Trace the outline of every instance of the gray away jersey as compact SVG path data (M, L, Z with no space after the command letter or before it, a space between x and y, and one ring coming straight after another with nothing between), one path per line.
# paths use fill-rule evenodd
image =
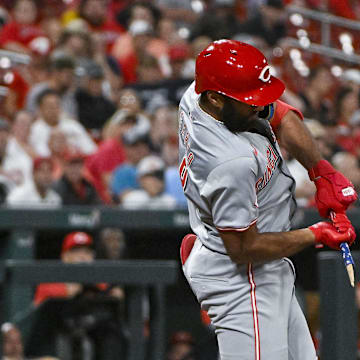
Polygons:
M227 129L224 124L216 120L200 108L199 101L200 96L195 94L194 83L187 89L181 100L179 108L179 169L181 180L188 203L191 228L205 246L212 250L227 254L219 234L218 230L228 230L243 231L256 222L259 232L273 232L288 231L290 227L290 221L296 207L294 196L295 182L281 157L280 150L276 142L276 150L266 137L256 133L244 132L235 135Z

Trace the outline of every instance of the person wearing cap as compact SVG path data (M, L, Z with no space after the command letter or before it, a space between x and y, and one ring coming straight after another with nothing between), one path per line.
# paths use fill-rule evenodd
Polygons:
M191 227L195 234L188 234L182 240L180 254L184 274L202 309L207 312L215 329L221 360L285 359L302 360L317 360L316 353L307 323L294 293L295 271L292 263L287 257L299 253L305 248L318 245L340 250L341 242L352 244L357 236L344 211L358 198L350 181L323 158L314 141L302 121L302 114L296 109L279 100L285 89L283 82L271 74L270 67L264 54L251 45L234 40L222 39L209 44L197 57L195 81L185 92L179 105L179 173L188 206ZM277 136L286 150L306 167L316 187L316 205L322 217L328 218L331 210L335 212L331 222L322 221L303 229L291 230L291 221L296 211L295 182L286 165L278 143Z
M137 167L137 179L140 185L140 190L133 190L128 192L122 196L122 206L127 209L174 209L176 206L176 199L165 192L165 184L164 179L165 163L160 157L153 155L149 155L140 161Z
M39 107L38 97L45 91L49 89L55 90L59 94L61 101L61 106L65 114L70 117L76 119L77 115L77 108L74 91L75 79L74 75L75 63L74 59L70 56L65 54L59 54L59 55L52 57L47 70L48 72L47 80L36 84L31 87L27 95L25 108L35 116Z
M91 133L94 138L99 139L101 134L101 130L106 121L115 113L116 109L115 104L106 98L103 93L103 85L105 76L103 67L99 64L92 60L87 60L82 67L84 73L79 86L75 92L75 97L77 105L78 113L77 117L81 124Z
M61 251L61 261L67 264L88 263L93 262L95 258L95 254L92 248L93 244L92 236L87 233L78 231L74 231L66 235L63 241ZM34 298L34 304L39 305L47 299L56 297L69 298L81 293L83 287L81 284L73 283L42 283L37 286Z
M56 208L61 206L62 202L61 198L51 187L53 180L53 164L51 158L47 157L36 157L33 162L33 180L13 189L8 195L6 199L6 203L8 207L21 208Z
M101 203L96 190L87 177L84 171L84 162L87 157L80 153L69 153L64 156L64 163L63 174L61 178L53 184L52 189L61 197L63 205L96 205Z

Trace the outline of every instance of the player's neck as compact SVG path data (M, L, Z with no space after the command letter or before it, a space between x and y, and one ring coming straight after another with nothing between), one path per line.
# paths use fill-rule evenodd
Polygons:
M215 119L215 120L220 121L220 115L215 107L211 105L209 101L206 100L206 97L201 96L199 100L199 105L201 109Z

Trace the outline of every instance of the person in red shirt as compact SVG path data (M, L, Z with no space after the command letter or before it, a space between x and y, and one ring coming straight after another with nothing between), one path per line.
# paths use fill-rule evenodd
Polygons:
M40 26L36 23L38 15L38 11L36 3L34 0L16 0L12 13L13 20L6 24L0 31L0 47L8 50L25 53L47 54L51 45L49 40Z
M65 236L62 246L61 257L62 262L67 263L89 263L94 261L95 257L95 253L92 248L93 240L91 236L84 232L74 231ZM70 298L80 293L83 289L83 285L78 283L43 283L38 285L35 293L34 302L35 305L39 305L46 300L50 298Z
M117 24L113 16L108 16L108 10L109 4L108 0L81 0L78 9L78 13L81 18L86 21L89 26L91 31L101 36L101 41L104 45L106 52L109 54L115 41L119 36L125 32L124 28Z
M97 191L102 200L106 203L111 203L111 197L109 193L108 185L110 181L110 177L113 170L120 165L126 160L126 155L124 146L122 140L123 135L133 127L136 126L137 120L136 116L126 110L118 110L112 117L107 126L107 130L103 130L109 135L100 144L97 151L88 157L85 164L86 168Z

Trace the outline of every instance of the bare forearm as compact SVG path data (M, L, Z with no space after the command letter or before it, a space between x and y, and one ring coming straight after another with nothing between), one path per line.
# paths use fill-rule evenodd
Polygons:
M243 264L251 262L262 262L269 261L292 255L315 243L315 237L311 230L307 229L302 229L286 232L277 232L261 233L255 232L245 239L236 239L239 241L234 241L238 234L223 234L222 237L226 248L229 255L233 261L239 264Z
M301 229L287 232L271 233L259 233L255 241L248 247L247 254L247 262L256 262L269 261L284 257L293 255L307 247L315 243L315 238L312 232L308 229Z
M308 170L315 166L322 158L319 150L309 131L304 124L294 112L289 111L282 120L280 127L278 131L278 135L280 142L291 155L296 159Z

